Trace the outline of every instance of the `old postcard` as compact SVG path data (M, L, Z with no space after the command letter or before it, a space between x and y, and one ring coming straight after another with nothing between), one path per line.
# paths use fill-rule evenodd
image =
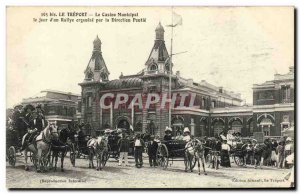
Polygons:
M6 162L6 181L8 189L49 189L53 188L68 189L83 188L116 189L155 188L162 189L215 188L294 188L294 154L295 120L294 22L294 7L96 7L38 7L7 6L7 39Z

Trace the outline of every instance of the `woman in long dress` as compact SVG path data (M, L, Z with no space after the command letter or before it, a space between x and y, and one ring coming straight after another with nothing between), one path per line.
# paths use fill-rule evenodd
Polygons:
M231 167L229 154L230 150L230 146L227 144L227 140L223 140L223 142L221 148L221 166L226 167Z

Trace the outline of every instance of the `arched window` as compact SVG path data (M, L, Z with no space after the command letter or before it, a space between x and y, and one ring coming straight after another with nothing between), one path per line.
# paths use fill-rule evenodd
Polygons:
M240 121L238 120L234 120L236 121L233 121L231 125L231 129L235 131L236 132L237 132L241 133L242 125Z
M273 121L272 123L271 119L267 118L264 118L260 123L260 124L262 127L262 132L263 132L265 136L270 136L270 131L272 124L273 126Z
M215 122L213 126L214 128L214 136L219 136L219 134L223 131L224 127L224 123L223 122L219 120L220 121Z
M101 77L102 81L104 81L108 80L107 74L103 73L101 73Z
M151 72L152 71L156 71L158 68L156 64L152 64L150 67Z

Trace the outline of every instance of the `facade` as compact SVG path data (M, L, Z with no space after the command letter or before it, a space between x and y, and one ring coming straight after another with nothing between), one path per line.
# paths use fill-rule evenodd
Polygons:
M255 131L263 132L267 136L280 136L283 130L294 126L294 104L295 98L294 75L294 66L291 66L288 73L283 75L277 74L274 75L274 80L266 82L262 84L255 84L253 87L253 115L254 121Z
M23 106L27 104L31 104L35 106L38 104L41 104L45 112L45 116L47 120L51 121L55 121L59 124L57 125L60 126L65 125L73 121L79 121L80 123L80 115L78 112L78 99L80 99L80 96L76 94L58 91L49 90L46 90L42 91L37 95L29 98L23 99L22 103L21 103Z
M101 42L97 35L93 43L93 50L91 58L85 71L85 77L82 83L79 83L82 89L81 108L82 121L91 125L92 131L107 128L131 128L136 132L142 133L146 132L162 136L164 132L165 127L169 125L169 112L168 108L161 108L159 103L153 105L148 108L141 108L137 106L129 107L131 101L136 93L141 93L143 105L147 102L145 96L152 93L158 93L161 97L169 91L169 78L171 79L172 95L176 94L174 100L175 105L171 112L171 125L174 135L179 132L182 133L183 127L189 127L193 135L198 136L217 136L221 131L233 130L242 134L242 136L252 136L254 132L264 132L265 136L280 136L283 129L292 126L294 122L294 74L293 67L290 68L290 73L283 75L276 74L274 80L261 84L257 84L253 86L253 106L241 106L242 102L241 95L210 84L204 80L199 83L195 82L191 79L187 79L180 76L180 72L171 73L171 78L169 77L170 63L170 57L165 45L164 36L164 29L160 23L155 30L155 38L154 45L145 64L143 69L137 74L124 76L121 72L119 79L109 80L109 71L102 54ZM109 93L115 94L122 93L129 95L128 103L123 104L117 107L105 109L100 106L100 98ZM190 94L184 104L188 104L190 96L195 96L193 106L179 108L181 97L179 94L183 92ZM114 98L106 99L106 103L113 103L116 99Z
M152 134L163 135L165 127L169 125L168 108L161 108L159 103L149 107L148 109L136 107L128 107L134 95L138 93L145 95L151 93L157 93L161 96L169 92L169 81L170 57L165 45L164 36L164 30L160 22L155 31L155 38L154 45L145 64L143 69L138 73L133 75L121 75L117 80L109 80L109 71L102 54L101 42L97 35L93 43L93 50L91 58L85 71L85 77L83 82L79 84L82 88L81 112L83 122L88 123L96 130L106 128L128 128L132 127L135 132L148 132ZM227 117L224 121L223 115L216 117L212 117L212 110L220 108L225 108L240 107L242 100L240 94L225 90L221 87L217 87L203 80L199 83L195 82L191 79L186 79L180 76L180 72L171 75L172 94L177 94L184 92L190 94L187 99L194 95L195 99L193 107L185 108L178 108L181 98L180 96L176 95L175 102L175 107L170 111L172 112L171 123L174 133L182 131L185 126L189 127L194 135L199 136L212 136L220 132L228 126L236 127L235 114L231 120ZM129 102L116 108L104 109L100 107L100 100L102 96L108 93L116 94L121 92L129 95ZM144 105L146 100L143 96L142 100ZM116 99L110 99L110 103ZM188 100L183 103L188 103Z

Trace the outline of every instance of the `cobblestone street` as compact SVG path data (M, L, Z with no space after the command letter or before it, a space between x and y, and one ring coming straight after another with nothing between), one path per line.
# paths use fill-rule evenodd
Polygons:
M222 188L226 187L230 188L261 187L288 187L289 183L284 178L290 170L286 169L277 169L269 167L265 167L262 169L255 169L251 166L246 168L237 167L233 162L231 168L222 168L218 170L207 168L207 175L204 175L202 170L200 177L197 173L197 165L192 173L188 172L184 172L184 165L182 161L175 161L166 171L159 168L150 168L147 156L144 154L144 167L140 169L134 167L134 159L131 157L129 161L130 167L120 167L115 159L109 159L103 171L98 171L88 168L88 160L82 158L76 160L76 167L72 167L69 158L65 158L65 172L61 172L59 167L56 172L51 171L44 173L37 173L32 165L29 172L24 170L24 158L20 156L17 157L16 167L13 168L7 164L7 188L28 188L32 187L37 188L111 188L198 188ZM57 165L60 166L60 161Z

